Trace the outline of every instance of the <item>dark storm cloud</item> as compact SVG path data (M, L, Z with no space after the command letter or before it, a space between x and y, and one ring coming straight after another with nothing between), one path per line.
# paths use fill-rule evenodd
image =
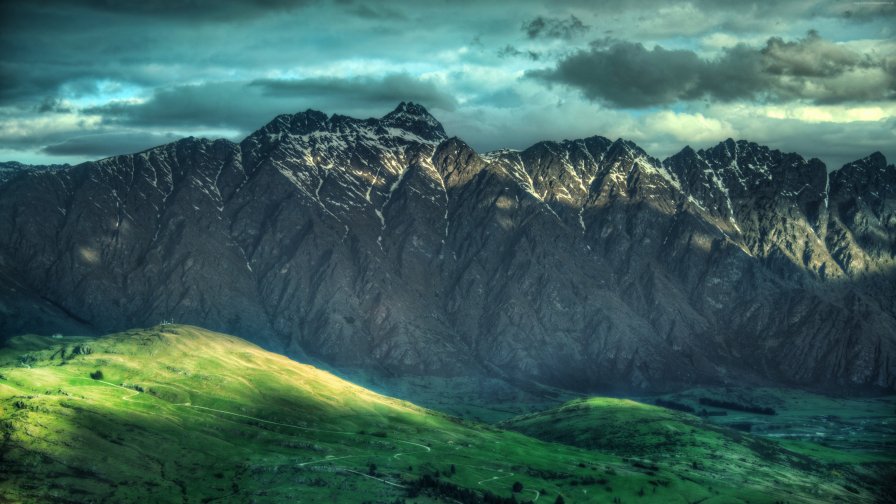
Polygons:
M542 38L550 38L568 40L583 34L588 31L589 27L584 24L580 19L571 14L568 18L555 18L542 16L538 16L527 22L523 23L522 28L523 32L531 39Z
M790 43L778 38L769 39L763 49L752 48L742 44L725 49L716 59L704 59L691 50L669 50L658 45L649 50L643 44L620 41L609 44L605 41L593 44L590 49L577 51L562 59L552 68L528 72L529 76L551 83L564 84L581 91L588 99L622 107L645 107L704 98L728 101L738 99L773 101L806 99L819 103L836 103L891 99L896 97L896 62L892 57L874 58L822 39L817 33L811 32L804 38Z
M100 80L112 80L142 84L152 84L171 76L155 75L145 69L149 64L157 65L185 59L183 47L178 47L178 37L169 22L159 20L128 22L107 13L96 13L80 7L66 7L54 8L54 3L0 2L0 102L0 106L40 101L49 96L55 96L65 88L66 94L73 96L94 93Z
M106 123L134 126L194 127L230 128L246 131L259 127L279 114L313 108L362 115L393 106L403 100L411 100L435 109L452 110L456 105L453 97L429 82L419 80L404 74L394 74L379 78L352 78L264 79L247 82L221 82L173 87L155 91L151 98L141 103L117 102L85 109L84 113L104 116Z
M766 72L777 75L787 75L801 77L833 77L855 68L872 68L879 64L868 55L863 55L832 43L824 40L815 31L811 31L805 39L791 42L786 42L779 37L770 38L761 52L766 62Z
M896 17L896 3L889 0L855 1L825 0L783 0L759 2L752 2L740 0L689 0L685 2L670 2L666 0L600 0L598 4L595 0L556 0L555 5L589 8L599 7L602 12L611 13L630 11L644 12L644 18L655 14L657 10L675 4L689 4L708 14L719 12L730 14L724 28L735 28L743 25L744 18L750 18L768 23L773 19L794 20L799 18L810 19L828 18L847 19L864 22Z
M48 97L35 108L38 113L67 113L74 112L72 108L66 105L60 100L56 98Z
M59 143L44 147L40 150L47 154L55 155L93 157L106 157L120 154L138 152L156 146L171 142L177 139L176 135L169 134L165 135L140 132L117 132L113 133L104 133L79 136L67 139Z
M401 101L412 101L424 104L428 107L452 111L456 105L456 101L451 95L441 90L431 82L423 81L406 74L394 74L380 78L362 77L345 79L329 77L288 80L266 79L253 81L251 85L263 89L265 94L274 96L287 97L301 96L306 97L333 98L364 103L376 104L377 106L395 104Z
M150 16L169 19L175 21L195 22L197 20L220 21L241 20L273 13L289 11L315 2L315 0L143 0L136 1L127 0L43 0L38 6L44 8L66 8L91 10L119 15L136 16Z
M0 105L16 104L25 101L41 100L50 95L55 95L63 84L69 83L74 84L81 83L86 86L93 82L95 72L81 68L51 68L38 63L31 65L16 62L2 61L0 65Z
M753 78L757 62L756 53L740 47L730 49L717 61L709 62L702 59L692 50L668 50L658 46L648 50L641 43L617 42L607 47L593 47L589 50L577 52L560 61L554 69L531 71L528 75L548 82L565 84L578 89L589 99L623 107L644 107L699 98L705 94L727 99L750 96L761 88L761 83Z
M246 82L216 82L203 84L178 86L170 88L157 89L149 99L143 102L116 101L103 105L84 109L83 113L89 115L101 115L106 123L145 126L181 127L186 126L213 127L247 127L252 124L258 124L265 117L272 117L262 104L258 104L258 96L249 96Z

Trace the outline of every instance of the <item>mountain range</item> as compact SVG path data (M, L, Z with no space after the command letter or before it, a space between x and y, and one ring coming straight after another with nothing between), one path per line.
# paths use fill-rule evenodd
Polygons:
M0 182L0 333L5 337L25 332L99 334L171 320L235 334L296 359L323 362L336 368L362 368L382 375L488 376L586 391L663 391L696 384L775 384L827 390L896 389L896 168L878 152L830 172L821 161L731 138L702 151L688 147L661 161L629 141L603 138L540 142L526 149L477 153L461 139L448 137L441 124L420 105L405 102L382 118L362 120L314 111L279 116L240 142L188 138L149 150L52 170L25 170Z
M10 161L6 162L0 162L0 184L23 172L42 171L50 171L68 168L71 166L67 164L57 165L29 165L14 161Z

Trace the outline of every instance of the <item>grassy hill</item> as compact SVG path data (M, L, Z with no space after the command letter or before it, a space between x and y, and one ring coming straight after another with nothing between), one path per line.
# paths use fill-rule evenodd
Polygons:
M712 423L739 428L764 437L777 440L781 445L830 461L896 463L896 397L832 397L793 389L724 387L720 388L695 388L658 398L697 409L706 409L718 414L707 417ZM707 399L770 408L776 412L773 416L735 409L712 407L700 403Z
M633 465L672 473L681 478L698 479L742 485L743 492L737 496L755 503L770 493L780 494L812 492L800 486L814 477L819 478L815 491L818 501L829 502L841 499L843 490L869 501L885 500L887 478L894 474L896 455L887 453L850 459L847 451L838 458L818 444L806 443L795 450L793 446L712 423L692 414L624 399L598 397L571 401L557 408L511 419L498 425L547 441L556 442L627 457Z
M645 412L670 416L667 423L645 424L618 423L619 438L643 436L642 448L654 445L653 439L668 440L653 463L612 447L575 439L581 448L532 437L486 425L470 423L371 392L311 366L300 364L234 337L187 326L170 325L94 338L14 337L0 353L0 502L500 502L504 499L552 503L561 494L567 502L814 502L821 500L871 501L869 490L813 467L811 457L777 449L774 462L765 465L749 436L742 437L744 463L726 455L725 464L697 461L713 470L690 466L693 459L712 455L687 444L699 441L727 450L730 430L689 423L677 414L631 402L619 403L619 419L637 418ZM508 424L516 429L536 425L537 415ZM584 425L554 418L558 430ZM586 402L566 406L577 412ZM545 430L529 433L545 438ZM517 481L522 491L511 491Z

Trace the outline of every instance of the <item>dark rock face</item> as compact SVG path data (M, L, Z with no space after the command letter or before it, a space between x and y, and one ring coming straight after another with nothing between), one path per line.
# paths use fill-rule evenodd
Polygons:
M335 366L360 366L388 374L486 374L588 390L659 390L697 383L746 382L824 387L895 388L896 379L896 169L876 153L828 175L821 162L730 139L709 150L685 149L661 163L628 141L601 138L539 143L524 151L499 151L480 156L458 138L447 138L441 125L419 105L403 104L382 119L359 120L312 111L279 117L238 144L190 138L134 155L116 157L59 171L26 174L0 185L0 331L91 329L102 332L172 320L231 332L297 358L315 357Z
M5 182L22 173L42 171L54 171L71 167L68 165L28 165L13 161L8 162L0 162L0 184Z

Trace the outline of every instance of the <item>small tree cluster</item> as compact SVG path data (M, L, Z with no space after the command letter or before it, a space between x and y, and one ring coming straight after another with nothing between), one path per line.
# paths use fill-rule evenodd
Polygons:
M427 474L420 478L410 483L407 487L407 497L412 498L416 498L424 491L430 492L438 496L445 497L462 504L517 504L516 499L512 497L508 498L496 495L486 490L476 491L461 487L452 483L440 480L432 475Z
M776 415L776 411L770 407L764 407L751 404L743 404L730 401L723 401L705 397L701 397L698 402L702 405L717 407L721 408L765 415Z
M654 401L656 405L670 409L689 413L694 414L696 409L686 404L668 400L658 399Z

